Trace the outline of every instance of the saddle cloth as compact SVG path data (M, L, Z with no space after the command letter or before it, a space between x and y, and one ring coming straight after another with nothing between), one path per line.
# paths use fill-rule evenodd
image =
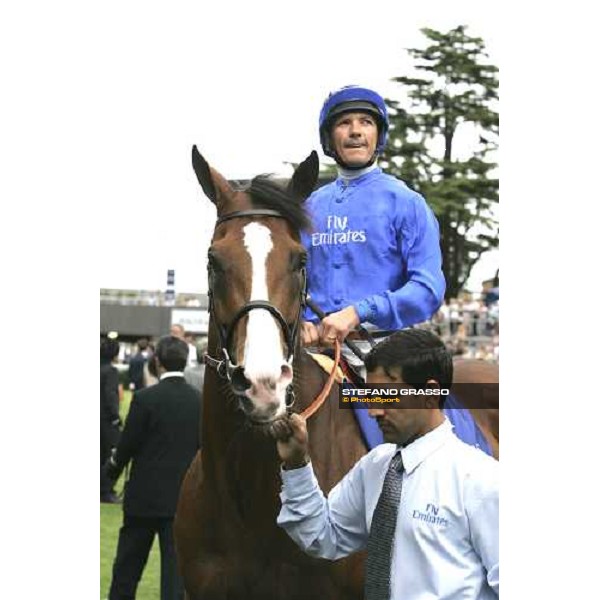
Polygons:
M323 354L309 353L309 355L322 369L327 375L331 374L334 364L334 360L330 356ZM346 379L342 370L338 364L336 369L335 380L338 384L342 383L346 381Z

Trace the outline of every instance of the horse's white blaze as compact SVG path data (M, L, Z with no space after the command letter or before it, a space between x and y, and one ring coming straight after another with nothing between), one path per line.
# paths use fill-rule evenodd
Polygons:
M286 361L282 351L280 337L280 328L273 316L268 311L261 309L254 309L249 311L244 354L244 374L251 382L256 383L262 380L279 381L281 377L281 368ZM244 227L244 244L250 256L252 268L251 295L250 300L269 300L267 278L267 260L273 246L270 230L263 225L256 223L250 223ZM272 399L275 394L284 402L285 385L282 389L273 390L269 395ZM252 398L260 401L263 398Z

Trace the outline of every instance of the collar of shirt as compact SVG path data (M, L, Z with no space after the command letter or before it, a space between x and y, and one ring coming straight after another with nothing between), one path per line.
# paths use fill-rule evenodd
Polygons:
M359 177L368 173L374 170L378 167L376 160L375 162L367 167L360 169L353 170L344 168L340 166L337 166L338 176L347 181L358 179Z
M373 168L369 168L362 170L360 170L358 175L350 179L340 173L336 180L336 184L338 187L343 186L355 186L366 181L371 178L377 176L382 173L382 169L376 166L377 165L372 165Z
M417 439L403 448L399 448L401 452L404 469L407 475L416 469L426 458L445 444L453 433L451 424L446 417L443 423L431 431Z
M184 377L183 373L179 371L174 371L176 372L166 372L161 375L160 378L161 382L164 379L172 377L179 377L183 378Z

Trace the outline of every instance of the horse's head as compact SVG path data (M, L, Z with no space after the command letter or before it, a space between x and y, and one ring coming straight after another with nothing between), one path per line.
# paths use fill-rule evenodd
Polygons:
M218 218L208 255L208 262L211 327L217 331L219 348L209 348L209 364L218 369L220 375L228 379L234 392L241 398L243 408L252 420L265 423L285 415L287 391L293 380L292 357L297 344L306 284L306 253L300 241L299 231L310 224L302 203L313 190L318 178L318 159L315 151L297 168L286 190L264 177L255 178L246 190L236 190L217 171L210 167L194 146L192 153L193 166L203 190L216 206Z

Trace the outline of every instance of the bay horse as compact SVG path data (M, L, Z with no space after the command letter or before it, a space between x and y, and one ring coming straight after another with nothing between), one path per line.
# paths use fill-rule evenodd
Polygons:
M499 457L499 364L479 359L454 358L453 363L453 392L463 406L469 410L482 433L489 445L493 457L498 461Z
M326 383L327 376L302 347L298 333L306 293L305 252L298 232L309 223L302 204L314 189L318 176L318 159L315 151L297 167L286 191L264 177L254 178L246 190L236 189L203 158L194 145L192 152L193 167L203 191L217 208L217 221L208 255L210 323L203 400L202 434L203 446L194 459L182 484L174 525L176 550L188 600L309 600L358 600L363 597L363 552L335 562L312 558L301 551L275 522L280 509L280 464L274 439L268 434L270 424L290 410L303 413ZM322 407L308 421L310 453L316 477L325 495L367 451L352 411L339 409L337 384ZM471 381L468 365L461 376Z
M189 600L357 599L363 596L363 554L358 554L334 563L310 557L300 550L275 521L280 509L280 465L275 442L268 432L269 423L285 415L290 403L293 411L302 412L320 392L328 377L301 347L299 332L306 282L305 266L306 255L298 232L309 223L302 204L315 187L318 176L318 157L314 151L296 170L286 191L263 177L254 178L247 190L236 190L215 169L211 168L194 146L191 159L202 190L217 207L217 222L209 251L209 335L203 399L202 448L193 461L182 484L174 525L177 556ZM334 385L326 402L308 421L312 462L320 486L326 494L367 451L352 411L338 409L338 385Z

